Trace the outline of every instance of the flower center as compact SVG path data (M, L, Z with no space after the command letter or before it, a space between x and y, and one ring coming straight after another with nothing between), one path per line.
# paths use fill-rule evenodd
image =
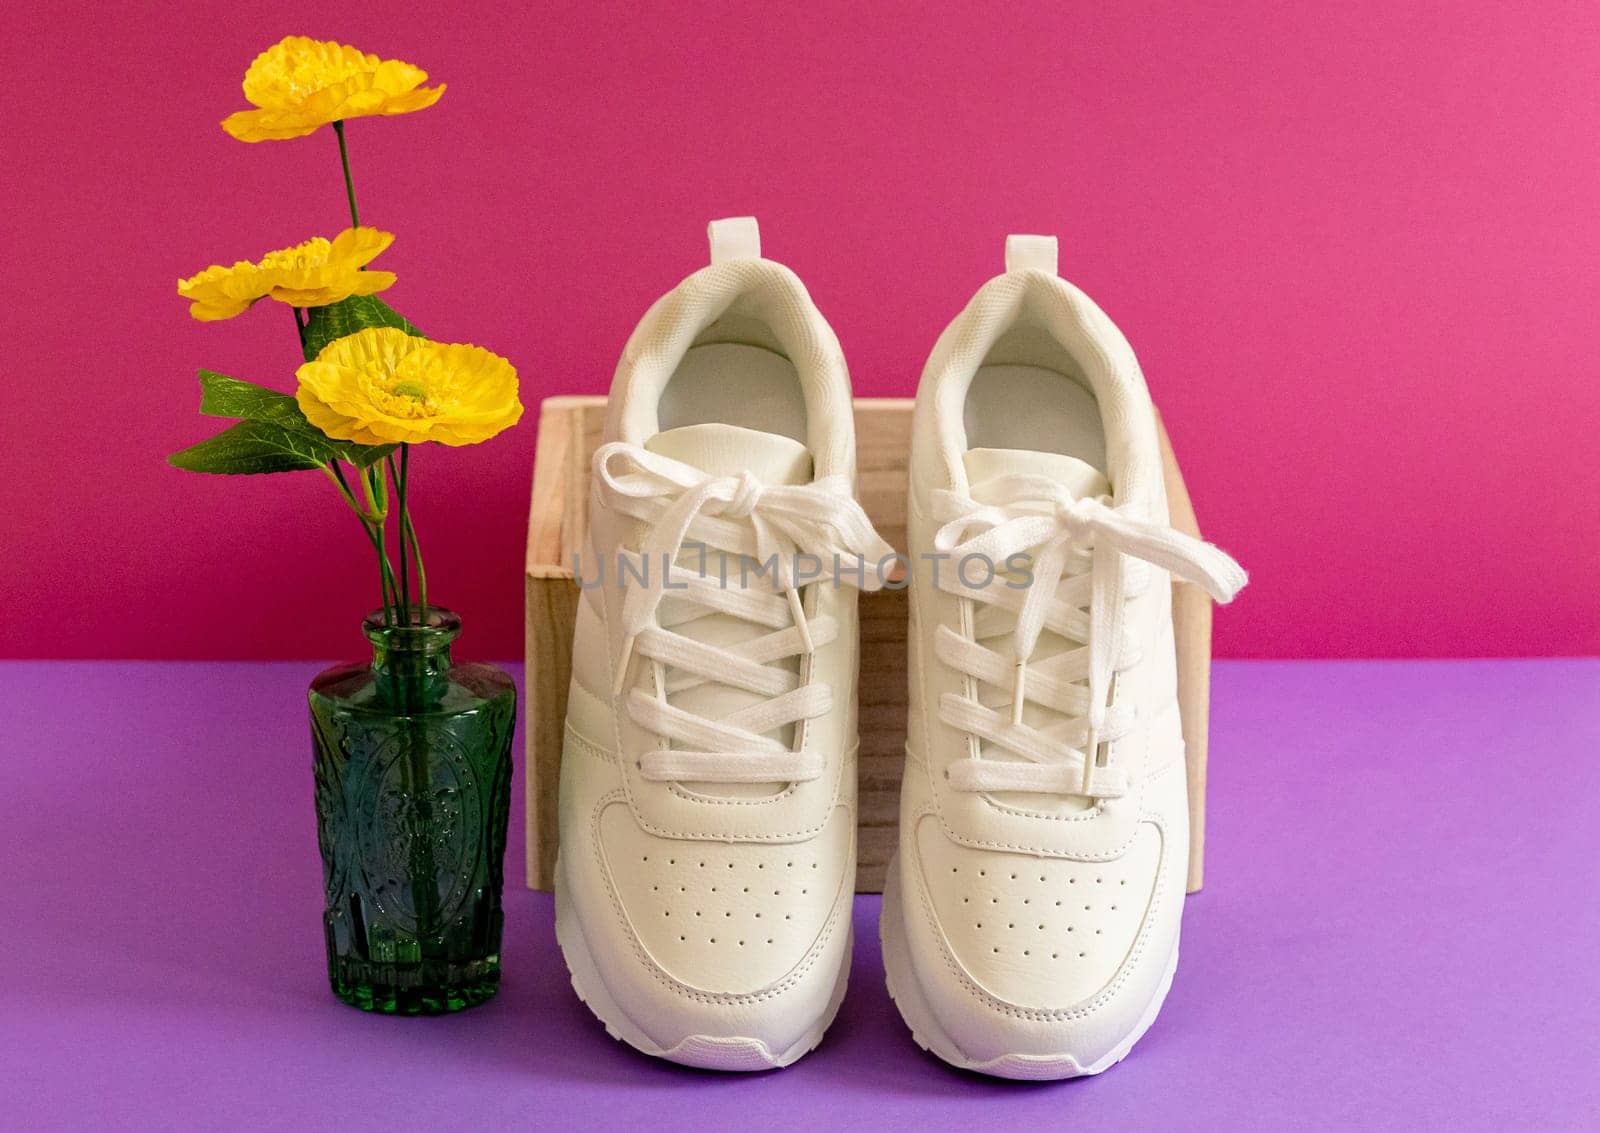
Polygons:
M394 385L391 390L392 394L420 401L427 398L427 390L420 381L412 380L402 380Z

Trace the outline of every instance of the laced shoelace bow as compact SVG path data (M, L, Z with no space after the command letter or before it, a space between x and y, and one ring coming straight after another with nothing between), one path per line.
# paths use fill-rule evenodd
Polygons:
M1240 565L1220 549L1165 525L1144 521L1095 497L1076 497L1048 477L1012 473L985 481L972 488L987 504L949 490L934 492L935 549L949 556L951 566L977 554L1002 571L1012 555L1030 554L1033 575L1027 587L1009 586L996 577L981 587L968 584L957 569L938 572L938 588L973 601L977 610L970 638L942 624L936 633L935 656L955 670L984 684L1011 689L1009 717L970 697L944 693L939 706L940 720L1021 759L962 758L950 765L951 786L964 791L1065 793L1111 799L1126 792L1125 774L1097 763L1094 750L1128 731L1132 715L1110 701L1114 675L1137 660L1123 621L1125 600L1142 591L1149 574L1143 562L1201 586L1219 603L1228 603L1248 579ZM1085 644L1029 665L1043 629ZM1065 724L1035 727L1023 722L1023 707L1029 701L1065 716ZM1007 659L978 640L1001 631L1007 614L1015 618L1011 631L1014 654ZM1123 556L1136 560L1125 578Z
M654 695L636 687L628 696L628 713L638 725L670 742L639 757L639 767L648 780L728 783L804 781L818 777L825 767L820 754L793 751L767 733L831 711L831 690L771 663L809 654L836 638L839 626L831 616L806 617L796 567L802 554L829 568L846 563L836 576L868 591L880 587L894 549L881 539L852 493L848 477L835 474L804 485L765 485L748 471L736 476L712 476L693 466L628 443L612 441L595 451L594 474L605 504L647 525L639 552L620 552L634 566L620 610L624 640L613 693L622 694L633 656L656 662ZM763 700L714 720L669 703L668 696L712 681L761 696ZM771 593L709 572L709 555L702 555L699 571L673 566L688 544L752 559L772 580ZM710 645L675 629L714 612L763 626L768 632L734 645Z

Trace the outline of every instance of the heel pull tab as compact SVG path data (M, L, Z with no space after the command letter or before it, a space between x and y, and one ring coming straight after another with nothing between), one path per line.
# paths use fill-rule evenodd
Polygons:
M1058 242L1055 236L1013 234L1007 237L1005 247L1005 264L1007 273L1032 270L1041 271L1052 276L1058 275Z
M716 265L735 260L756 259L761 258L760 236L758 223L755 217L736 217L711 221L708 226L711 264Z

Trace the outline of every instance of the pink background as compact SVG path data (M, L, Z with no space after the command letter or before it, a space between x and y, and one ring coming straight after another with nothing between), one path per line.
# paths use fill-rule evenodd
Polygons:
M937 331L999 266L1005 232L1059 232L1064 273L1094 295L1133 341L1171 429L1208 533L1251 568L1254 583L1218 620L1218 652L1234 656L1435 656L1600 653L1596 321L1600 228L1600 8L1583 3L967 5L792 5L487 7L477 16L418 16L402 5L281 4L8 10L0 57L8 95L0 136L1 592L10 610L0 655L24 657L324 657L359 653L355 621L375 600L374 572L354 521L318 474L223 481L172 471L162 457L208 434L192 375L199 365L291 390L296 353L288 311L266 303L229 324L193 323L172 289L178 276L342 228L345 218L333 135L246 146L221 133L249 59L287 32L339 39L422 65L451 88L431 111L349 127L363 220L399 234L379 264L401 276L387 297L434 337L489 345L518 364L530 413L523 427L482 448L419 454L417 504L436 595L468 618L464 652L508 659L520 654L521 563L537 401L555 393L604 392L623 340L648 303L705 260L704 221L730 213L760 216L768 253L797 269L841 336L861 395L909 395Z

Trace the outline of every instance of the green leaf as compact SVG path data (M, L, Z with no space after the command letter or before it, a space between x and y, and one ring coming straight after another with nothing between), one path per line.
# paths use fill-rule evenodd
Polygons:
M252 468L243 471L282 471L317 466L337 457L360 468L366 468L395 450L396 445L365 446L329 438L307 420L293 396L203 369L198 373L202 391L201 413L212 416L242 418L247 422L271 427L302 437L301 447L304 451L327 454L313 465L295 464L288 467ZM230 430L209 441L187 450L177 456L195 453L231 434ZM196 467L195 471L228 471Z
M259 421L291 429L303 430L313 428L304 416L293 396L207 370L201 369L198 374L202 390L200 413L211 416Z
M261 474L320 468L333 457L332 441L264 422L246 420L232 426L216 436L170 456L168 462L179 469L212 474Z
M304 357L312 361L328 343L369 327L390 327L398 329L409 335L420 336L422 332L391 307L374 296L351 296L337 303L322 307L310 308L304 339Z

